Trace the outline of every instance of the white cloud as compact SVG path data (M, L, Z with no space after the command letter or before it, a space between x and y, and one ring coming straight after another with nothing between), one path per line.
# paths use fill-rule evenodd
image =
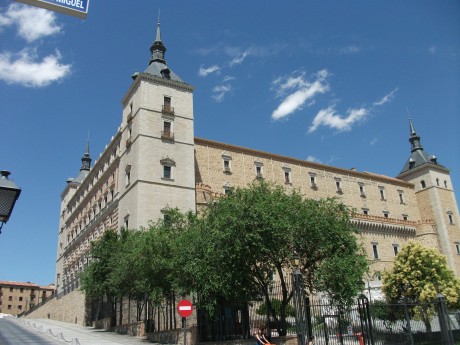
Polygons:
M361 47L355 45L351 45L345 47L339 48L339 53L343 55L350 55L359 53L362 50Z
M370 142L371 147L372 146L375 145L378 141L378 140L375 136Z
M315 74L315 80L311 82L306 80L304 72L297 76L293 76L286 78L278 78L272 82L272 89L276 92L278 97L286 96L281 103L273 112L271 116L273 120L279 120L302 108L308 100L311 104L315 96L326 92L330 89L327 80L328 74L327 70L322 70Z
M231 85L226 84L228 85L223 85L215 86L212 91L214 92L214 95L211 97L218 102L222 102L226 94L232 90L232 89Z
M234 80L237 78L230 76L228 76L228 75L224 77L223 81L224 83L230 81Z
M14 3L8 7L5 13L0 14L0 26L9 26L14 25L18 27L18 34L28 42L32 42L43 37L55 34L61 31L62 28L57 24L55 14L51 11L46 10L20 4Z
M205 77L209 75L210 74L214 73L219 74L220 72L220 68L218 65L214 65L207 68L204 68L203 65L201 65L199 71L199 76Z
M385 104L391 101L396 93L399 89L398 87L394 89L389 93L383 97L378 101L374 102L373 105L378 106L384 105Z
M40 61L35 61L37 57L34 51L29 49L25 49L19 53L17 57L8 52L0 53L0 79L9 84L18 84L29 87L43 87L48 85L53 82L61 80L69 74L71 69L71 65L60 64L61 55L58 50L54 55L49 55L45 57Z
M314 132L319 126L326 126L335 129L339 131L346 131L351 130L351 126L363 119L367 115L369 114L369 110L365 108L358 108L348 109L346 118L341 116L342 115L337 114L334 106L330 106L330 107L320 110L314 119L308 131L310 133Z
M245 59L248 55L248 53L246 50L244 53L239 56L236 57L232 59L231 63L230 61L230 66L232 66L236 64L241 64Z
M319 159L314 156L310 155L306 158L306 160L311 162L322 163Z

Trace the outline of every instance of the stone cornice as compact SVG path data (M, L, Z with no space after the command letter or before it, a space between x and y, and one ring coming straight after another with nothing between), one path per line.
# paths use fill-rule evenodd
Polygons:
M359 232L376 232L391 233L399 235L411 236L415 237L417 233L417 228L422 225L426 224L431 225L435 224L433 220L410 221L406 221L398 219L388 218L383 217L366 215L358 214L352 214L352 223L357 227Z
M285 156L247 148L200 138L195 137L195 145L200 146L210 147L223 150L228 150L267 159L276 160L309 168L331 172L343 175L348 175L364 179L370 179L409 188L414 188L414 184L402 180L382 175L372 173L355 171L326 165L314 162L307 161Z

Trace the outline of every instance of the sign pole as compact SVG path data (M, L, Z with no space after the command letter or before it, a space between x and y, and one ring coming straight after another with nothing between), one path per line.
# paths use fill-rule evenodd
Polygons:
M182 317L183 326L184 340L184 345L186 345L186 317Z

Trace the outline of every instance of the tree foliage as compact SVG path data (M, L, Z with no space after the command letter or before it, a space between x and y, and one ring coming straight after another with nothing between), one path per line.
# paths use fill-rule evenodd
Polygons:
M183 214L176 210L168 210L166 219L150 224L148 228L138 232L122 230L120 234L108 230L100 240L92 245L91 253L94 259L82 276L82 289L93 297L112 296L119 297L128 296L140 301L148 297L157 303L175 293L196 295L198 305L211 313L220 302L243 302L265 298L266 308L278 324L282 325L290 311L287 307L292 297L292 290L289 285L291 268L290 259L296 253L301 259L300 269L305 279L306 294L322 291L339 303L347 303L360 291L362 277L367 268L366 257L355 236L355 229L350 221L350 210L335 199L315 200L306 199L297 191L288 192L281 187L262 182L255 182L247 188L239 188L210 205L199 217L191 213ZM269 298L269 289L274 277L282 285L278 301L272 304Z
M438 294L442 294L450 307L458 307L460 294L460 282L448 267L446 257L433 249L425 247L419 243L413 242L409 242L398 254L391 269L384 272L382 290L387 299L390 303L418 303L433 302ZM425 322L428 330L430 329L429 321L434 312L434 307L426 306L419 306L414 308L415 317Z

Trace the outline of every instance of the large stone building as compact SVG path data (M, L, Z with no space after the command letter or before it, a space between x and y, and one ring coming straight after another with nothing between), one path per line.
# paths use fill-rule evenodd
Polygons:
M46 299L54 295L55 287L54 285L42 286L29 282L0 281L0 313L15 315L17 315L29 310Z
M76 178L68 180L62 195L58 241L56 286L59 295L78 287L77 273L83 270L89 259L90 242L98 238L106 229L123 227L137 229L147 226L149 221L161 218L166 207L176 207L183 211L196 210L235 187L244 187L258 177L282 185L287 189L297 188L308 198L336 197L357 211L352 218L359 232L358 236L368 254L371 270L368 281L378 282L381 272L391 264L399 249L407 242L415 239L446 254L450 268L460 275L460 238L459 213L448 169L424 151L411 120L409 130L411 148L409 158L399 175L395 177L344 169L194 137L193 87L182 80L166 63L165 56L166 48L162 41L158 22L156 37L150 48L151 58L144 72L134 74L132 83L123 100L122 124L93 167L88 145L83 157L80 172Z

